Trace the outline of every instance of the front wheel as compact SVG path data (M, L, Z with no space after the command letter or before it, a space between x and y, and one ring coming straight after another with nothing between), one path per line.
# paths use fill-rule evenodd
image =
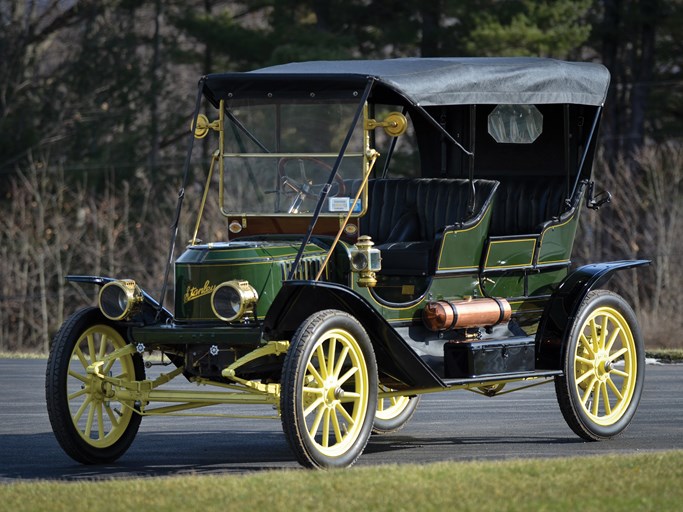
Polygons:
M127 342L113 323L105 318L97 308L86 308L77 312L66 321L53 339L46 371L46 397L49 419L58 442L67 454L77 461L86 464L108 463L117 459L128 449L136 434L142 417L136 412L134 403L117 401L112 395L111 386L95 375L87 372L87 368L94 363L102 361L113 352L126 346ZM120 354L101 366L101 373L126 381L144 380L144 368L142 358L137 354Z
M300 463L307 467L326 468L351 466L364 450L371 432L377 397L377 370L373 349L367 333L356 319L347 313L335 310L325 310L313 314L302 324L292 338L284 363L281 384L281 408L283 429L290 445Z
M564 374L555 380L557 398L564 418L575 433L586 440L601 440L617 436L628 426L634 415L641 397L644 377L644 350L642 338L634 312L622 297L604 290L597 290L589 293L584 300L571 330L564 357Z

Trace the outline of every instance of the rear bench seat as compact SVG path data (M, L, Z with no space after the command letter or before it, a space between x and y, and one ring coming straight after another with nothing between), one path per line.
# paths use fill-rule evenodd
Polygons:
M505 236L534 234L541 233L545 227L557 222L570 207L564 203L568 195L567 177L512 176L499 179L500 183L494 203L489 234L493 236ZM581 195L584 183L580 183L577 193L577 198Z
M360 220L360 233L371 237L382 253L382 273L390 275L427 275L434 272L436 250L440 243L443 233L448 226L466 227L457 225L475 223L492 199L499 182L491 180L474 180L475 196L474 212L468 215L468 204L471 192L471 182L466 179L415 179L377 179L368 181L369 210Z

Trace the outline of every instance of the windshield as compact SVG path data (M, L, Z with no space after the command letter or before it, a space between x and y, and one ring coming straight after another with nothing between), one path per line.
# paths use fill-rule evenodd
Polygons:
M309 99L265 103L253 101L227 104L224 126L223 169L221 185L221 202L224 215L244 214L249 215L310 215L314 210L322 187L327 181L358 106L358 102L322 102ZM363 125L359 121L322 210L323 215L337 215L349 212L365 169ZM354 213L360 213L364 206L360 198L354 209Z

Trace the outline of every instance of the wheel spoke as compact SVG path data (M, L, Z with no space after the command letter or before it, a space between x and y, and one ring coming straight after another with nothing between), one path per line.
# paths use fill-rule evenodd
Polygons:
M605 415L610 415L612 411L611 405L610 403L610 399L607 388L607 383L602 381L601 386L602 391L605 413Z
M314 439L321 422L323 415L325 411L325 407L319 407L313 422L309 430L309 434L312 439Z
M605 343L608 331L607 326L608 326L609 318L607 315L604 315L599 338L599 349L604 349L605 345Z
M323 379L327 379L329 376L325 362L325 355L324 350L321 343L317 348L316 351L320 373Z
M576 361L589 365L593 366L594 361L580 356L576 356Z
M98 360L102 360L104 357L106 353L107 341L108 338L104 335L102 335L100 339L100 345L98 355Z
M91 435L93 423L95 412L95 404L90 403L92 404L91 405L88 411L88 414L85 428L84 433L86 437L90 437Z
M116 416L114 412L109 404L105 404L105 410L109 418L109 419L112 424L112 429L113 429L119 426L120 421L119 420Z
M96 362L96 353L95 349L94 338L92 334L87 335L87 341L88 349L89 353L90 363L92 363Z
M91 402L91 397L88 395L85 400L81 405L76 413L73 417L74 424L77 424L80 420L83 414L88 406Z
M310 405L303 411L304 418L305 418L311 414L316 408L320 407L323 402L324 402L324 397L320 396ZM316 429L317 431L317 426Z
M606 381L609 386L618 399L618 401L619 401L623 400L623 396L621 392L617 387L610 377Z
M621 327L617 325L614 330L611 334L610 338L606 345L605 349L607 353L609 353L615 341L621 332Z
M343 385L347 380L351 378L354 374L358 372L359 368L354 366L355 367L350 368L347 372L338 379L337 384L339 386Z
M599 382L594 388L595 390L592 405L592 409L591 411L594 416L597 416L598 412L599 405L601 392L601 385Z
M586 337L584 333L581 333L579 339L582 345L593 355L595 354L595 351L592 346L588 339Z
M342 350L336 365L333 371L333 376L338 377L341 371L343 364L347 357L349 352L349 347L345 346Z
M89 364L79 345L76 345L74 352L81 363L84 369L86 369L89 365Z
M630 374L624 371L617 369L612 369L611 372L611 374L613 374L626 378L630 377Z
M87 388L82 388L73 393L67 396L69 401L73 400L89 392Z
M309 361L307 365L307 370L308 372L320 386L324 385L324 380L320 374L310 361Z
M316 387L304 386L303 388L303 392L312 394L322 396L324 392L324 389L320 387Z
M613 361L617 359L622 355L628 352L628 348L624 347L618 351L608 357L608 361Z
M599 338L597 332L597 327L596 323L595 318L591 318L590 320L591 338L591 343L593 347L593 352L597 352L599 349Z
M330 413L332 421L333 430L335 435L336 443L338 443L342 441L343 436L342 434L340 425L339 420L336 413L332 410L331 409Z
M119 359L112 359L107 362L107 364L103 367L102 372L105 376L106 375L110 373L111 369L118 360ZM125 373L121 375L123 376L124 375L128 376Z
M586 389L581 399L584 406L586 406L587 403L592 393L594 388L597 381L597 378L594 377L589 384Z
M359 401L361 397L360 393L354 392L349 392L345 391L343 397L340 401L340 402L345 403L353 402L357 402Z
M322 425L322 443L323 447L328 448L329 446L330 422L331 421L330 417L331 413L330 409L324 408L323 420Z
M335 408L342 416L345 420L349 426L351 426L355 424L355 422L353 418L343 406L339 403L340 404L336 404Z
M334 375L335 363L335 357L337 337L331 336L329 339L328 353L327 360L327 376Z
M69 370L68 373L70 376L84 383L87 383L88 381L87 377L73 370Z
M577 385L580 384L589 377L595 374L590 370L588 370L582 374L576 379L576 383Z
M377 411L379 412L383 412L384 410L384 399L379 398L381 399L378 400Z
M100 440L104 439L105 435L104 429L103 414L103 405L98 403L97 410L98 435L98 439Z

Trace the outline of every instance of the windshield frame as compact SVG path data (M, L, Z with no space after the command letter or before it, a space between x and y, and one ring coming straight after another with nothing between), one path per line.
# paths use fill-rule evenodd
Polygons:
M334 175L330 172L333 181L337 177L342 159L357 159L360 166L359 172L353 176L353 180L361 180L369 172L371 151L370 140L366 127L367 109L360 103L353 103L345 99L339 101L339 104L356 105L355 110L362 109L364 113L363 125L360 127L362 140L360 151L347 151L342 147L338 152L330 151L314 152L298 151L294 152L271 151L242 123L234 115L222 99L219 103L219 146L216 158L219 167L218 186L218 199L220 212L225 217L233 218L237 217L246 218L251 217L312 218L313 211L297 211L296 207L285 211L261 212L251 211L228 204L227 193L230 188L229 183L231 171L228 163L231 158L242 159L246 162L246 167L250 168L248 159L278 159L278 169L281 162L293 159L303 160L320 159L334 160L336 168ZM244 151L227 150L226 131L230 126L242 133L264 152ZM361 208L352 212L352 217L361 217L367 210L367 192L364 190L360 200ZM342 218L348 212L340 211L321 211L320 215L325 217ZM275 133L278 138L282 128L278 114L275 119ZM309 192L309 197L317 204L323 189L318 192ZM346 132L347 138L355 135L357 123L353 123ZM269 101L279 109L281 105L293 103L289 97L286 102ZM328 97L323 103L331 103ZM256 197L260 202L264 197ZM310 105L318 103L313 100ZM300 98L305 101L310 98Z

